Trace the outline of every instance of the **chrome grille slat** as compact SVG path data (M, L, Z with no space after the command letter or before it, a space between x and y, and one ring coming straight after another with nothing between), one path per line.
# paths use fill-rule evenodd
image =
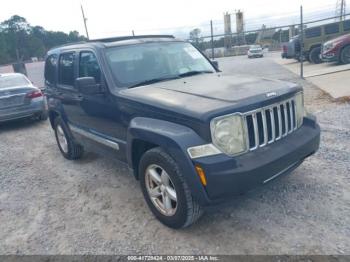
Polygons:
M283 137L288 135L297 129L296 108L296 104L294 98L290 98L292 99L285 100L266 107L257 109L246 113L242 114L244 118L245 123L246 139L246 144L250 151L260 148L279 140ZM250 123L248 126L248 117Z
M293 119L292 108L291 101L293 100L290 100L286 103L288 104L289 114L289 123L290 129L288 133L291 133L293 130Z
M282 121L281 112L280 105L278 105L277 108L278 119L279 133L278 137L275 139L277 140L281 139L282 135Z
M259 133L258 128L257 117L256 113L254 113L252 114L253 124L254 132L255 146L250 150L253 150L259 147Z
M261 146L261 147L266 145L268 140L267 122L266 121L266 112L267 111L263 110L261 112L262 117L263 131L263 142Z
M284 130L283 137L285 137L287 135L288 131L288 119L287 110L286 103L281 104L283 105L284 122L285 128L285 132Z
M269 110L271 122L271 140L268 142L270 143L274 141L275 139L275 124L274 113L273 108L271 109L272 108L267 109Z
M294 123L295 127L294 125L294 130L298 129L297 128L297 124L296 113L296 104L294 99L291 101L293 101L294 109Z

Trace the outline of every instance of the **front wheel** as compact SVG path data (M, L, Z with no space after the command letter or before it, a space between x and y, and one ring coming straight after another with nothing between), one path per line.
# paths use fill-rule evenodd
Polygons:
M341 63L346 64L350 63L350 45L347 46L342 49L340 57Z
M173 158L160 148L153 148L145 153L140 160L139 171L140 183L144 197L149 207L158 220L167 226L175 229L187 227L194 223L203 214L202 209L193 198L178 165Z

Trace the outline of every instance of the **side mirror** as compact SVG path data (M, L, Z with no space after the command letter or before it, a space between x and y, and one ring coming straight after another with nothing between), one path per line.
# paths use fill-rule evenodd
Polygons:
M102 93L101 86L101 85L96 83L96 81L94 77L79 77L81 78L77 78L75 81L76 86L79 92L83 94L97 94Z
M211 60L212 65L218 70L219 70L219 65L217 60Z

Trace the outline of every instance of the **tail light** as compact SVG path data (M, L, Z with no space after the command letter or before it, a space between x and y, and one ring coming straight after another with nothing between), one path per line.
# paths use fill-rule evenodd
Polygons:
M286 52L287 52L287 46L285 45L283 45L283 51Z
M42 97L43 95L41 91L40 90L37 90L33 91L27 94L26 97L31 99L39 97Z

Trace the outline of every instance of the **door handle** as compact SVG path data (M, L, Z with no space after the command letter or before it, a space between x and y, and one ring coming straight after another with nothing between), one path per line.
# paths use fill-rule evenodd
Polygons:
M75 97L79 100L83 100L84 96L83 98L83 95L78 95Z

